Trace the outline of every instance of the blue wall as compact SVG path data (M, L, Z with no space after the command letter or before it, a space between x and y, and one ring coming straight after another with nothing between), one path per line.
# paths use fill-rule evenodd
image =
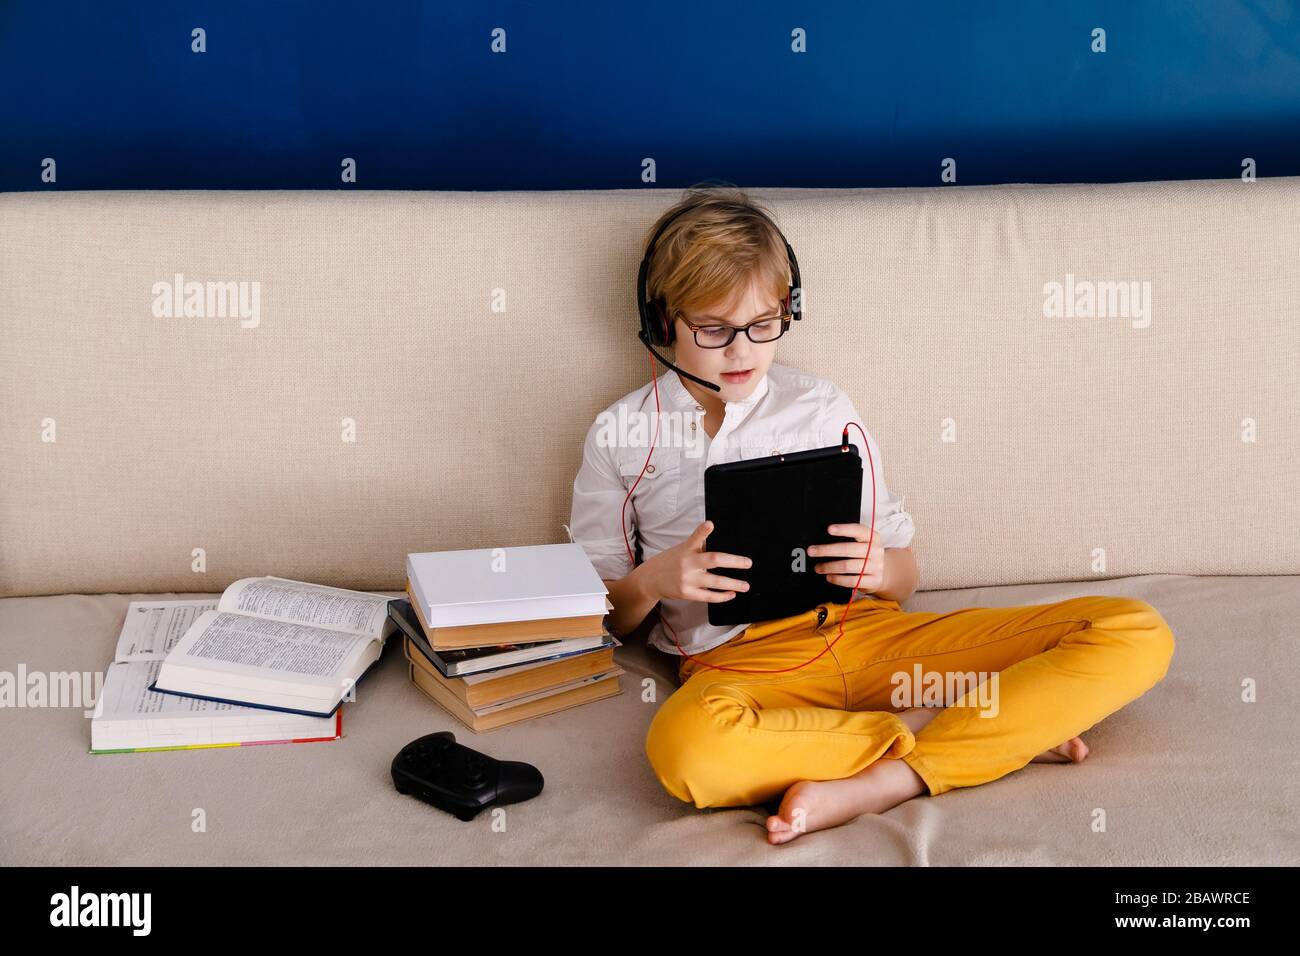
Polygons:
M769 2L733 3L325 2L0 2L0 189L197 188L509 189L634 188L642 185L642 159L654 157L659 187L681 187L712 176L748 186L873 186L938 184L943 157L956 158L958 184L1235 177L1253 156L1260 176L1300 175L1300 5L1276 0L1061 2ZM341 183L341 158L357 159L357 184ZM207 53L191 53L191 28L206 29ZM807 53L791 53L791 30L807 29ZM489 50L494 27L507 30L504 55ZM1091 52L1093 27L1106 29L1107 52ZM57 160L57 183L40 181L45 157Z

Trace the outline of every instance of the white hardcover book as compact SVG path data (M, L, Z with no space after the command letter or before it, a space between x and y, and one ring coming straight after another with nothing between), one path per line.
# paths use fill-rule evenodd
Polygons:
M606 615L608 590L580 545L568 543L547 545L416 553L408 555L407 571L412 593L429 628L468 626L527 620Z

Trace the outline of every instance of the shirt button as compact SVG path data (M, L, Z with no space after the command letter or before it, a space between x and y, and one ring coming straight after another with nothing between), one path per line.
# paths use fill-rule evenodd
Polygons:
M690 426L692 431L698 430L697 429L697 423L691 421Z
M648 468L646 469L648 473L654 473L655 471L655 466L652 464L646 467Z
M697 411L702 411L704 410L702 406L696 405L695 407Z

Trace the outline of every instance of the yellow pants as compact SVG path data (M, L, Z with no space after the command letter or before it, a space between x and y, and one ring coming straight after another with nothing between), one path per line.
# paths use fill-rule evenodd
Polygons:
M1001 608L969 608L948 612L904 612L896 601L873 598L853 600L841 638L812 665L778 674L736 673L682 660L678 668L682 684L659 708L647 732L646 752L656 776L670 793L701 808L770 803L797 781L838 779L854 775L882 757L902 759L921 777L931 795L992 781L1025 766L1033 757L1083 732L1147 691L1165 676L1175 647L1172 631L1157 611L1144 601L1122 597L1086 596L1048 604ZM769 671L804 663L835 640L845 605L832 603L786 618L758 623L697 659L716 666ZM910 706L945 707L916 735L895 715Z

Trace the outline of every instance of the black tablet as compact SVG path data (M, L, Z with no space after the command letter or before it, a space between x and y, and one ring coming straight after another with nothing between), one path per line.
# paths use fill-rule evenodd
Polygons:
M727 601L708 604L708 620L712 625L730 625L776 619L808 611L822 602L848 603L853 589L832 584L813 567L827 559L806 557L808 545L855 540L851 537L830 535L828 525L861 522L863 470L857 446L836 446L714 465L705 470L706 519L714 524L704 549L748 556L754 561L750 569L718 568L712 573L747 581L751 588Z

